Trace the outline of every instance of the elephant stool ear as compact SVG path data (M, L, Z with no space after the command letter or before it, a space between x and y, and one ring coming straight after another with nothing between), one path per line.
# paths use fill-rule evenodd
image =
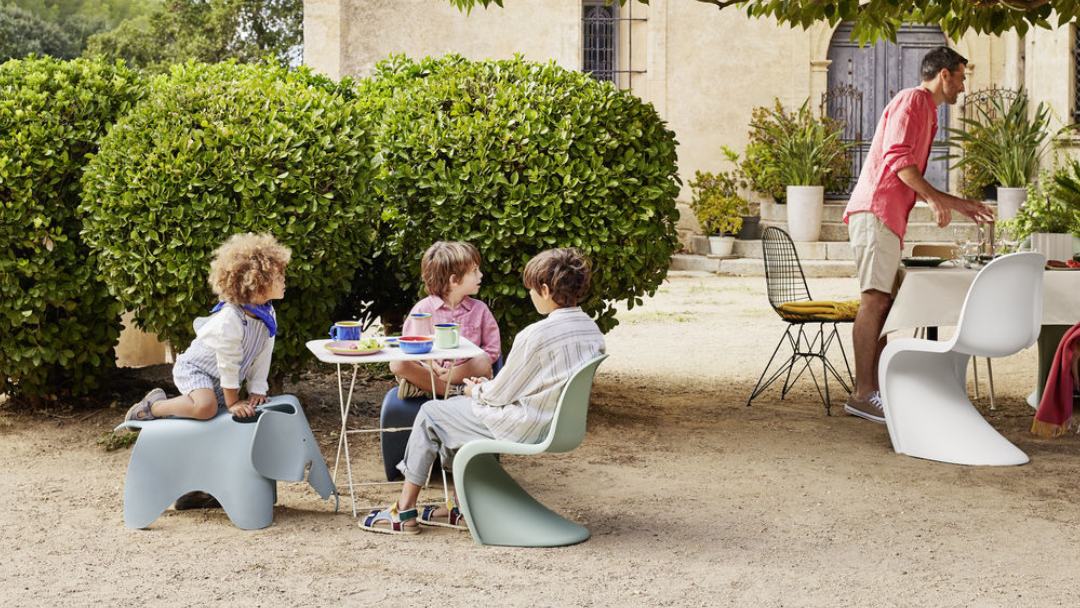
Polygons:
M259 474L270 479L286 481L303 481L311 446L307 443L314 440L303 416L266 409L259 418L252 443L251 452L252 465Z

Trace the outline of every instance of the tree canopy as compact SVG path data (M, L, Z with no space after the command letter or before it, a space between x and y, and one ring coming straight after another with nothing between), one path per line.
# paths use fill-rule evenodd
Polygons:
M906 23L939 25L947 36L954 40L967 33L994 34L1015 31L1022 35L1033 27L1053 28L1052 19L1056 13L1056 26L1080 19L1080 0L947 0L838 0L834 1L806 0L683 0L713 5L722 10L730 7L745 10L749 17L771 17L788 26L807 28L816 22L828 22L831 26L841 21L854 22L852 38L864 43L872 43L880 39L895 41L897 31ZM503 6L503 0L446 0L461 10L471 11L474 6ZM628 0L610 0L625 4ZM649 0L635 0L647 5Z

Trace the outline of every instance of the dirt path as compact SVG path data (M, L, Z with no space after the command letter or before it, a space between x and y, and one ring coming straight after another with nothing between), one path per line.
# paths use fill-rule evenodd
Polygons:
M1033 351L994 362L998 410L987 414L993 424L1032 457L1031 465L1008 468L955 467L895 455L884 427L843 415L838 407L829 418L814 393L800 389L780 403L778 390L768 392L749 409L744 402L784 326L767 307L762 279L683 275L672 277L655 298L621 316L624 322L607 337L611 356L598 375L585 443L573 453L506 459L509 469L546 504L588 526L594 536L582 545L556 549L475 548L467 534L437 529L406 540L363 533L344 511L337 514L305 484L280 484L274 524L263 531L239 531L220 511L168 512L146 531L125 529L122 519L123 483L130 450L105 452L94 441L119 421L126 403L111 411L31 417L0 409L0 604L8 605L203 605L366 605L395 600L414 605L753 606L963 606L1076 605L1080 600L1080 498L1076 462L1080 436L1044 441L1028 434L1032 411L1023 401L1035 373ZM293 388L308 398L308 414L332 466L337 395L328 375L311 375ZM819 279L810 284L815 297L850 297L855 285L848 279ZM373 424L387 381L366 384L359 419ZM355 461L362 475L375 479L382 470L372 441ZM386 488L362 496L368 504L390 502L395 492Z

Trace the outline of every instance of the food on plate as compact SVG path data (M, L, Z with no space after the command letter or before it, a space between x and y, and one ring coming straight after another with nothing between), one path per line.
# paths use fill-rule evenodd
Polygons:
M1066 268L1070 267L1066 262L1058 260L1048 260L1046 264L1046 268Z
M1071 259L1066 261L1067 266L1071 268L1080 268L1080 262L1079 262L1074 259Z

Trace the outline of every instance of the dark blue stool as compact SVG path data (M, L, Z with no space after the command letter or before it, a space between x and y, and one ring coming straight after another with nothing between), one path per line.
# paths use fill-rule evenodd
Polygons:
M398 389L394 386L385 396L381 407L380 428L390 428L411 427L421 407L430 398L424 397L402 399L398 397ZM394 481L403 479L402 473L395 467L403 459L409 436L409 431L395 431L397 432L380 433L382 455L387 481ZM501 355L492 366L493 378L502 367L503 361Z

